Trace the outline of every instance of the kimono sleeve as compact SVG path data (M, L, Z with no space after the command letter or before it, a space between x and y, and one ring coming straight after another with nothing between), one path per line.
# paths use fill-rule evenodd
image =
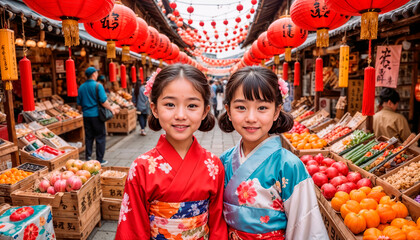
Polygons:
M119 222L115 239L127 240L132 239L150 239L150 230L147 201L145 175L142 166L137 166L138 163L136 159L131 166L129 172L126 182L124 192L120 213Z
M208 224L210 229L209 238L211 240L223 240L228 239L227 226L225 221L223 217L223 202L224 180L224 173L223 166L220 161L216 156L213 160L216 162L219 169L217 176L216 175L217 187L216 192L210 196L209 211L209 217Z
M329 239L320 213L315 193L313 180L307 172L302 162L294 155L285 151L283 155L287 158L283 166L281 184L282 182L282 196L284 203L284 207L287 218L286 239Z

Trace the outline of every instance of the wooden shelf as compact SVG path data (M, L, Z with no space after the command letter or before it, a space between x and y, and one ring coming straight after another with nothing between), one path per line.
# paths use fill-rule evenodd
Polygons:
M13 143L3 139L5 143L1 145L0 146L0 156L3 156L9 154L18 150L17 146Z

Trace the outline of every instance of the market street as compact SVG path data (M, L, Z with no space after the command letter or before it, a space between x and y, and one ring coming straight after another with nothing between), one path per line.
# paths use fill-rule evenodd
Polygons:
M154 147L163 131L155 132L149 129L147 131L147 136L140 136L138 128L127 136L119 134L120 135L107 136L107 148L104 159L109 162L107 166L125 166L129 167L134 159L141 154L144 153ZM217 125L212 131L206 133L198 131L195 135L202 146L217 155L219 155L239 141L240 137L236 132L227 134L221 131ZM108 240L114 239L116 232L118 222L116 221L102 220L102 225L100 228L96 227L91 234L88 239L93 240L93 239Z

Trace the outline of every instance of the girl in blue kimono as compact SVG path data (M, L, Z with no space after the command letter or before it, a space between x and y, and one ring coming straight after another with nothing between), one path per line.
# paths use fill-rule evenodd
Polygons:
M224 100L226 111L219 119L219 126L225 132L237 131L242 137L238 145L227 151L220 156L225 168L224 217L229 227L229 239L296 239L300 240L319 239L329 239L320 214L315 194L313 181L298 157L282 147L278 134L289 131L293 125L293 120L291 116L281 110L283 102L282 95L287 93L287 86L270 70L260 67L245 67L232 75L227 85Z

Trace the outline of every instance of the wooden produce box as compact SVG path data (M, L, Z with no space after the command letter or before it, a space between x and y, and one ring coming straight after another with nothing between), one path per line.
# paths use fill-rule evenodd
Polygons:
M354 235L350 235L347 231L342 231L342 229L346 228L346 227L343 222L337 214L330 214L323 205L318 198L318 205L320 210L321 216L323 220L330 240L344 240L353 239Z
M122 199L108 198L104 198L104 196L101 200L101 211L102 219L107 220L114 220L118 221L119 219L120 210L122 201Z
M5 154L7 155L0 156L0 171L1 171L11 168L12 164L11 159L11 154Z
M330 114L326 111L323 109L322 109L310 116L301 120L300 123L305 126L309 128L313 125L318 121L320 121L316 119L321 119L321 120L327 117L329 117ZM309 123L312 122L311 126L308 127L307 124Z
M37 94L38 98L49 97L53 96L52 95L52 89L50 88L41 88L43 89L38 89Z
M102 194L104 198L107 198L122 199L123 197L125 182L129 171L129 167L104 167L103 169L102 167L101 180L100 179L101 183ZM121 177L106 177L102 175L108 170L122 172L125 174Z
M297 156L300 157L304 155L315 155L319 153L325 155L329 153L329 150L323 149L302 149L300 150L295 148L287 138L282 134L280 135L283 148L284 148L290 151Z
M49 160L43 160L39 158L33 156L24 150L19 150L21 157L21 163L25 163L28 162L37 164L47 166L50 171L57 169L65 165L66 161L70 159L79 159L79 152L77 148L75 147L70 146L66 146L59 149L62 150L70 149L70 151L63 154L53 159Z
M413 213L412 217L414 221L417 221L418 218L420 218L420 203L415 201L416 196L420 194L420 183L417 183L417 184L408 190L404 192L404 193L402 196L402 202L406 205L409 210L409 211Z
M137 121L136 109L122 109L119 113L115 115L112 119L106 122L106 126L108 134L109 133L127 133L127 134L134 130L135 130Z
M33 172L33 174L29 176L14 184L0 184L0 203L12 203L11 198L11 193L23 187L24 186L32 183L41 176L42 176L48 173L48 169L49 168L45 167L37 171ZM0 175L7 171L8 170L0 171ZM23 165L21 165L16 168L18 168ZM29 169L24 171L29 171L30 173Z

